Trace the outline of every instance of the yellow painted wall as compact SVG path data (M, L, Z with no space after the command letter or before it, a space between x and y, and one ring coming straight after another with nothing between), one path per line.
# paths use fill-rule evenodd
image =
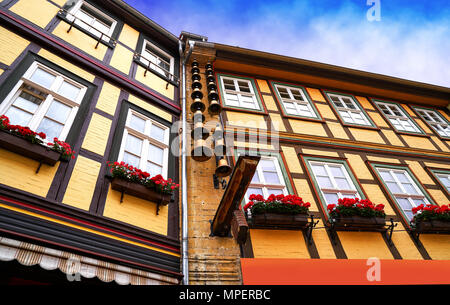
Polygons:
M133 52L131 51L119 44L117 44L114 50L114 52L110 62L110 65L125 74L128 75L133 59Z
M278 109L276 105L276 103L273 97L271 96L263 95L263 99L267 110L274 111L278 111Z
M311 211L315 211L315 212L319 211L318 202L317 203L314 197L313 192L313 191L310 187L307 180L305 179L299 179L295 178L296 179L293 179L294 183L298 196L302 198L304 202L310 202L311 204L310 208L308 209Z
M431 150L437 150L427 137L416 136L402 135L401 136L409 146L415 148L419 148Z
M390 158L375 156L368 155L367 158L371 161L375 161L391 163L400 163L400 161L399 160L394 158Z
M11 187L37 195L42 197L46 197L56 172L59 166L59 162L52 166L43 164L40 169L38 174L35 173L39 165L39 162L33 160L0 148L0 183Z
M436 204L441 205L449 205L450 203L450 202L444 192L440 190L430 189L428 188L427 190L435 201Z
M123 202L121 204L120 201L121 193L110 188L107 196L103 216L131 224L163 235L167 235L168 211L168 206L161 206L160 208L159 215L156 215L156 203L141 199L130 195L124 194Z
M26 40L3 27L0 27L0 62L9 65L21 54L30 42Z
M344 250L346 254L349 259L366 259L374 257L381 259L393 259L393 257L380 233L376 232L353 232L337 231L338 235Z
M254 142L250 141L250 142L245 141L240 141L236 140L238 141L234 141L234 146L238 147L239 148L244 148L263 149L274 150L274 146L270 144L265 143L258 141L259 142ZM208 140L207 143L208 145Z
M388 140L389 141L391 145L398 146L404 146L404 145L395 133L394 131L390 130L381 130L382 132Z
M367 98L359 96L355 96L355 97L361 105L364 108L370 110L374 110L373 106L371 104L368 100Z
M90 205L96 184L101 164L100 163L82 156L78 156L74 169L70 178L68 186L63 199L63 203L84 210L89 210Z
M417 177L422 184L435 184L433 180L432 179L419 162L415 161L407 160L406 162L409 166L412 171Z
M172 122L172 115L169 113L147 102L132 95L130 95L128 101L142 108L147 111L152 113L170 122Z
M380 114L372 112L367 112L367 113L370 117L375 123L379 127L390 127L386 122L381 116Z
M271 93L268 83L266 80L257 79L257 81L256 79L259 88L261 92L267 93Z
M324 128L321 123L307 121L294 119L289 119L289 122L292 128L294 133L303 134L313 135L326 137L327 135Z
M67 61L44 49L41 49L38 53L39 55L52 62L70 71L80 77L90 82L94 82L95 75L92 74Z
M325 123L327 124L330 129L330 130L333 135L333 137L343 139L349 139L349 138L345 132L345 131L341 124L340 123L330 122Z
M226 112L228 120L229 121L225 122L224 123L226 128L226 125L233 126L240 126L250 128L267 129L267 125L264 119L264 115L251 114L239 112L232 111L228 111Z
M250 229L250 235L253 248L254 258L310 258L303 235L302 231L286 230L268 230Z
M308 94L310 95L311 99L315 101L319 101L326 102L326 101L321 92L320 91L320 90L312 88L306 88Z
M114 115L116 110L120 93L120 88L116 87L107 82L104 82L97 102L96 107L97 108L111 115Z
M272 123L273 126L275 131L281 131L285 132L286 130L282 119L280 115L278 114L270 113L269 115L271 119Z
M9 9L15 13L37 25L42 28L45 28L46 25L49 24L53 17L55 17L59 9L58 7L45 0L20 0Z
M119 36L118 40L125 45L135 50L139 36L139 32L137 31L133 28L126 24L124 24L121 32Z
M397 222L397 227L395 227L392 235L392 241L396 247L402 259L406 259L419 260L423 259L420 253L414 243L411 239L410 235L406 232L404 227L401 222Z
M103 156L105 151L111 127L112 121L104 116L94 113L91 119L85 138L83 142L82 147L83 148Z
M321 259L336 259L336 256L334 252L333 247L326 231L324 228L325 226L322 220L320 219L316 226L316 228L323 228L321 229L314 229L312 233L312 236L318 252Z
M396 214L381 189L377 184L361 184L369 199L370 200L375 204L382 204L385 206L384 210L387 216L392 216Z
M438 146L441 150L445 152L449 152L450 151L440 139L436 136L431 136L431 138ZM447 143L449 143L448 140Z
M357 178L360 179L369 179L373 180L374 178L368 168L366 164L363 160L361 156L357 154L352 154L346 153L345 156L348 160L348 161L355 173L357 173Z
M329 156L338 157L339 155L337 152L329 151L322 150L312 149L303 148L302 151L305 154L317 155L324 156Z
M380 136L377 131L365 129L358 128L354 128L350 127L349 129L354 137L358 141L368 142L385 144L384 140Z
M174 99L175 87L171 84L167 82L167 81L156 75L149 70L144 77L145 71L144 67L138 66L136 74L135 79L143 84L169 98L170 99ZM167 85L167 90L166 88Z
M337 119L334 113L330 107L330 106L323 104L315 103L315 105L317 108L323 119L331 119L335 120Z
M88 35L74 27L73 26L69 33L66 32L70 26L68 23L61 21L54 30L53 34L85 52L90 55L99 60L103 60L105 54L108 47L100 42L97 48L94 47L97 45L97 40Z
M446 234L420 234L420 240L428 253L432 259L439 260L450 260L450 235Z
M284 154L286 162L287 163L289 172L294 173L303 173L303 171L301 167L299 159L294 148L293 147L281 146L281 148Z

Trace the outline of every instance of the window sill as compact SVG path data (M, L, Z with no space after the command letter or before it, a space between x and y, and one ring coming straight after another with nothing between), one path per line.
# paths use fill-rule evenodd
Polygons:
M61 157L60 153L59 153L39 144L34 144L24 139L0 130L0 147L10 151L29 158L42 163L53 166L59 161Z

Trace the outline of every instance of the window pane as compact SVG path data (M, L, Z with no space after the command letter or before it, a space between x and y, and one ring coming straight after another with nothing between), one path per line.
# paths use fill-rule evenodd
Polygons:
M271 194L278 195L283 194L283 190L279 189L268 189L268 194L271 195Z
M334 187L329 177L318 176L317 179L318 182L320 187L323 188L334 188Z
M126 145L125 149L130 152L137 155L141 155L142 145L142 140L132 135L128 134L127 137L126 141Z
M275 172L263 172L265 181L268 184L280 184L280 181L277 173Z
M37 68L35 72L33 74L30 79L33 81L46 88L50 88L52 84L56 78L56 76L46 71L39 68Z
M140 158L134 155L130 154L126 152L124 152L123 161L126 163L135 167L139 167L140 159Z
M151 129L150 136L155 139L161 142L165 142L164 141L165 130L154 124L152 124Z
M64 124L67 120L72 109L72 107L70 107L57 101L54 101L50 106L47 112L46 117L48 117L59 122Z
M61 86L58 91L58 93L65 97L70 99L72 100L76 100L81 90L80 88L72 84L65 81L64 80Z
M339 189L343 190L347 190L351 189L351 188L346 178L335 178L336 183Z
M14 107L10 107L6 113L5 114L10 120L10 124L14 125L18 125L27 126L30 121L32 117L32 114L30 114L24 111Z
M157 165L150 162L147 162L147 171L151 176L162 175L162 167Z
M144 133L145 127L145 120L141 118L134 115L131 115L128 125L130 127L139 132Z
M59 138L60 135L64 125L51 120L47 118L44 118L41 122L37 130L37 132L43 132L45 133L47 137L47 141L52 141L55 137Z
M312 168L315 175L319 175L326 176L328 175L325 169L324 165L314 165L316 164L312 165Z
M148 159L149 160L160 165L164 164L163 163L164 155L164 151L163 149L158 147L151 144L149 144Z
M411 210L412 208L412 206L408 199L404 198L398 198L397 196L397 201L400 206L403 210Z
M253 194L258 195L262 195L263 197L263 193L262 188L258 188L250 187L247 189L246 196L247 200L249 196Z
M341 167L339 166L329 166L331 172L334 178L335 177L345 177L344 173Z
M251 181L251 183L260 183L259 175L257 171L255 171L254 175Z
M395 182L386 182L386 184L389 189L392 193L403 193L399 187Z
M408 183L404 183L402 184L405 190L408 194L418 194L416 190L413 186L412 184Z
M335 193L324 193L325 200L328 206L328 204L337 204L339 198L337 194Z

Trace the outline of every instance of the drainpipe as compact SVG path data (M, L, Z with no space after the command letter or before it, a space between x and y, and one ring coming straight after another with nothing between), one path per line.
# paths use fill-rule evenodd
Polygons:
M182 210L182 263L183 285L189 285L188 252L188 229L187 206L187 177L186 150L187 137L186 135L187 127L186 88L186 64L193 50L195 42L193 41L189 41L189 49L188 54L184 57L181 38L179 41L179 49L180 59L182 63L182 87L181 91L182 107L182 161L181 159L182 167Z

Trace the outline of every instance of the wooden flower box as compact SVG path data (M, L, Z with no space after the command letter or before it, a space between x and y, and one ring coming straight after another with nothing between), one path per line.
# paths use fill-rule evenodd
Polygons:
M55 151L49 149L49 148L39 144L34 144L18 136L7 133L9 132L0 131L0 147L10 151L29 158L45 164L53 166L60 158L61 154Z
M141 184L131 182L121 179L117 178L113 178L111 182L111 188L122 193L121 202L123 201L123 193L133 196L146 200L154 202L158 204L157 213L158 214L160 204L164 206L169 204L171 200L172 194L166 194L160 193Z
M450 222L446 221L438 220L429 220L425 221L419 221L416 226L416 229L420 232L435 232L450 233Z
M252 226L255 227L278 228L283 229L281 228L294 229L300 229L305 228L308 224L308 214L289 214L267 213L262 213L260 214L256 214L252 215L251 220Z
M352 216L347 216L341 215L333 219L335 228L346 228L369 229L379 229L384 228L386 222L384 217L366 217L354 215Z

